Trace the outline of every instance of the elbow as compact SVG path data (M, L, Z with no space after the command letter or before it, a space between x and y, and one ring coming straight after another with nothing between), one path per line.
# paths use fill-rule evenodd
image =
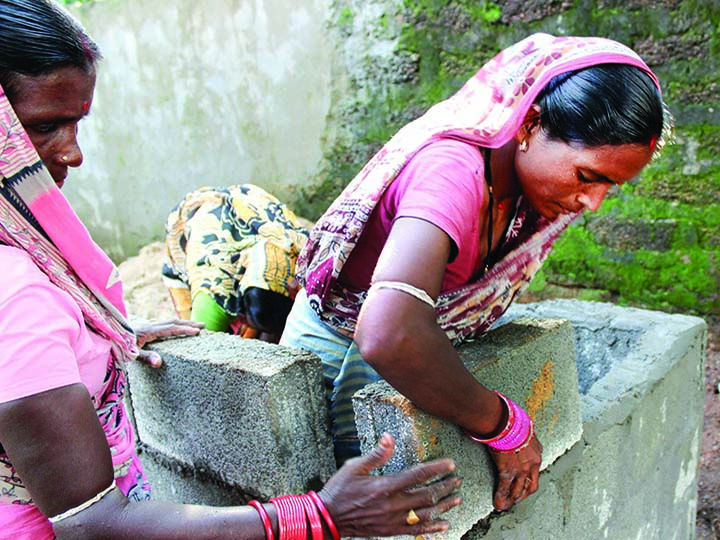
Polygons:
M387 378L389 371L398 367L399 361L411 340L404 328L388 326L368 327L364 325L358 325L355 335L355 342L364 360L383 377Z

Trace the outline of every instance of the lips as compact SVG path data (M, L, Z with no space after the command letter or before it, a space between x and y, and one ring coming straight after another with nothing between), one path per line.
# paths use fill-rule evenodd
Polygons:
M60 189L63 186L68 175L68 171L66 167L60 169L49 169L48 171L56 184Z

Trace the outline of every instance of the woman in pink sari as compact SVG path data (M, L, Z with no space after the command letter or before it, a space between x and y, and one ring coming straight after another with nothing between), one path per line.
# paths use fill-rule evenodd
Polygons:
M158 356L137 349L158 336L195 335L201 330L198 323L171 322L134 330L128 326L117 269L92 239L60 191L70 168L80 166L83 159L76 137L79 122L91 111L99 53L94 43L69 15L49 0L0 0L0 539L37 540L57 538L152 538L175 539L272 538L304 540L311 533L312 539L430 533L448 528L439 515L460 503L451 460L439 460L385 479L368 475L392 456L393 438L386 436L372 454L347 465L332 478L321 492L278 497L271 503L240 507L210 508L149 501L150 489L135 451L135 438L123 404L126 362L140 359L157 366ZM439 478L427 486L414 487Z
M624 45L602 38L558 37L537 33L499 53L455 94L403 128L374 156L316 224L298 261L298 279L303 286L287 322L281 344L306 348L322 357L338 462L359 452L351 396L365 385L381 377L425 411L455 423L475 441L486 444L499 472L493 505L503 511L537 490L542 448L534 433L532 420L519 405L478 383L464 367L452 345L483 334L527 285L545 259L555 238L583 210L596 210L611 187L635 178L661 146L666 117L657 79L641 59Z

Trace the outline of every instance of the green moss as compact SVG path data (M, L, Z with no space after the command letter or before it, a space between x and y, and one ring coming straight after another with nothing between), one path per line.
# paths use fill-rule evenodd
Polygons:
M672 311L687 311L703 314L720 313L720 301L717 288L720 281L720 202L697 205L642 197L637 194L637 186L624 186L620 194L604 203L599 215L611 217L619 222L637 220L670 220L675 226L666 251L656 251L645 249L622 251L600 244L587 227L590 218L570 228L558 241L543 270L544 283L606 289L616 295L619 302Z
M351 8L345 5L341 10L338 16L336 24L338 28L341 32L345 34L349 34L352 30L355 16Z
M546 265L531 285L531 293L561 285L576 287L581 298L609 300L673 311L720 313L718 294L720 245L720 131L708 109L720 106L716 75L720 58L720 3L684 0L674 10L635 3L628 7L620 0L608 0L600 10L598 2L578 2L562 10L562 26L568 34L609 36L633 47L643 46L664 86L665 98L677 116L677 144L667 147L662 158L648 166L638 182L625 186L604 204L598 215L628 225L641 224L649 243L622 249L601 242L593 233L591 216L569 229L558 242ZM423 113L429 106L450 96L500 47L535 31L557 32L557 11L541 20L502 25L503 4L472 0L403 0L400 20L380 15L371 36L396 36L396 56L378 68L370 58L359 86L348 93L353 96L339 114L349 135L326 154L328 166L313 184L298 192L300 213L313 219L319 216L373 153L406 123ZM392 62L413 59L411 77L397 78ZM352 28L353 14L347 7L338 18L346 28ZM397 36L397 20L402 22Z

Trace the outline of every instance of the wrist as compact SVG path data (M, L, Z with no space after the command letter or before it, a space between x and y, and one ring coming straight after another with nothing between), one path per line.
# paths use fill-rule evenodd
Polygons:
M517 404L499 392L494 392L504 405L505 419L499 423L499 428L489 436L484 436L464 429L467 436L476 442L488 445L493 451L510 454L519 452L528 446L534 434L534 424L526 412Z

